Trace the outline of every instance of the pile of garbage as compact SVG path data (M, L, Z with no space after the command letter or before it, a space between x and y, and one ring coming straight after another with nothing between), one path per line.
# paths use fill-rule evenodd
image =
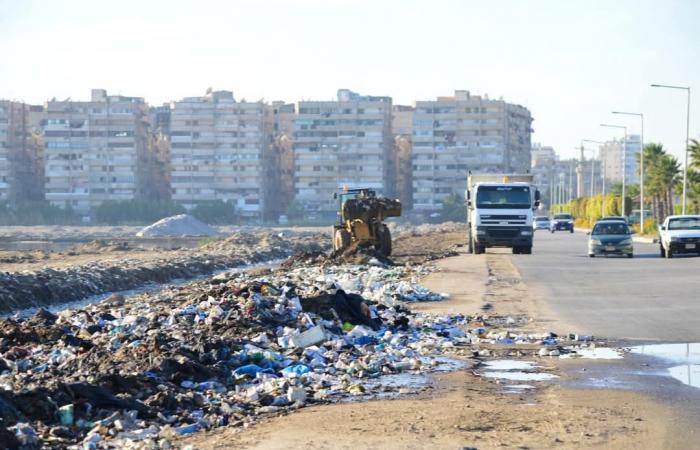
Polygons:
M220 234L219 231L188 214L182 214L162 219L140 230L136 235L138 237L151 237L174 236L216 236Z
M269 232L240 233L199 249L188 249L171 252L166 257L147 260L131 257L94 262L66 268L46 268L38 270L8 273L0 271L0 314L27 308L44 306L83 299L95 295L138 288L153 283L166 283L178 279L189 279L229 268L262 263L285 258L298 252L324 250L323 244L328 245L327 240L314 233L301 233L284 238Z
M244 272L223 274L185 287L166 289L157 294L103 302L80 310L66 310L55 315L44 310L27 319L6 319L0 322L0 424L8 448L59 448L79 444L85 448L122 447L136 441L166 448L174 436L225 425L244 425L264 415L307 404L370 394L381 387L367 382L381 376L406 371L429 371L439 363L435 357L447 349L469 344L470 339L465 328L470 319L462 315L440 317L413 315L397 301L392 307L337 288L331 273L309 281L301 270L254 277ZM381 278L392 278L371 268L371 273L355 284L358 291ZM402 292L398 280L389 289L397 296ZM340 276L339 283L352 283Z
M291 270L284 275L287 281L294 283L303 295L313 295L320 285L333 289L337 288L349 293L360 295L364 298L389 307L400 305L404 303L445 300L450 296L445 293L436 293L431 291L418 283L418 279L428 274L435 269L430 266L416 266L412 267L396 266L387 266L377 263L373 265L315 266L307 267L301 267Z

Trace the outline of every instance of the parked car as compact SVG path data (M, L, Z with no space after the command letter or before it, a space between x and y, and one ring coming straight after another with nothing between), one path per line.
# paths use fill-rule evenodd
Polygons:
M662 257L671 258L676 254L687 253L692 253L696 254L700 253L700 215L675 215L667 217L659 227L659 235L660 253Z
M627 219L625 217L619 216L607 216L602 218L598 220L601 221L617 221L625 223L628 223Z
M633 258L633 252L632 233L628 225L617 220L612 220L608 221L597 221L590 233L589 231L588 250L589 257L594 257L598 255L623 255L629 258Z
M550 224L550 229L551 233L561 230L567 230L571 233L575 232L574 231L574 217L570 214L555 214Z
M533 223L533 230L538 230L543 229L547 230L550 229L550 219L546 216L538 216L534 218Z

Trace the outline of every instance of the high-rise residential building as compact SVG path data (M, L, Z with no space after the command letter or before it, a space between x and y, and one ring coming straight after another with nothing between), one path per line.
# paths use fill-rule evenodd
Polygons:
M393 147L393 161L396 197L401 201L405 210L412 210L412 204L412 144L413 116L415 110L414 106L394 105L392 119L392 132L394 140Z
M444 199L451 194L464 195L468 171L488 173L524 172L530 169L531 132L532 116L527 108L500 100L491 100L486 97L472 95L467 91L459 90L451 97L439 97L433 101L416 101L416 110L413 117L413 140L412 144L413 172L413 209L418 212L428 212L440 210Z
M173 103L170 121L171 153L170 176L173 200L180 202L189 208L206 201L221 200L229 203L241 217L258 220L262 218L266 208L265 187L269 158L269 133L266 129L266 106L262 101L256 102L236 101L231 91L209 91L204 96L188 97Z
M42 162L43 148L40 133L40 127L43 110L41 106L6 100L0 100L0 202L14 203L30 200L43 200L43 166Z
M533 175L535 186L540 190L542 198L542 202L548 209L552 197L550 194L551 186L554 182L556 177L555 170L555 166L558 160L558 157L553 147L547 146L543 146L538 143L532 145L531 156L531 172Z
M394 196L394 182L392 156L393 141L391 132L392 112L392 101L391 97L363 96L346 89L340 89L336 101L299 101L294 131L295 185L295 199L302 203L310 216L325 217L334 217L337 210L337 204L332 195L342 188L373 188L383 195Z
M605 178L610 183L617 183L622 182L624 173L625 184L636 184L640 181L638 160L638 156L641 150L641 143L639 135L628 135L626 142L621 139L608 141L600 147L600 152Z
M148 108L142 97L109 96L104 89L92 89L91 101L53 100L46 102L43 138L45 142L45 196L52 204L63 207L70 207L85 216L95 207L108 200L130 200L144 196L148 180Z

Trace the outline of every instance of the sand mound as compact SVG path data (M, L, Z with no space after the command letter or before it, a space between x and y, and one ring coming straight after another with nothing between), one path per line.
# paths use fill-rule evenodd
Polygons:
M179 236L214 236L219 235L218 231L212 227L187 214L183 214L162 219L149 226L145 227L135 235L139 237Z

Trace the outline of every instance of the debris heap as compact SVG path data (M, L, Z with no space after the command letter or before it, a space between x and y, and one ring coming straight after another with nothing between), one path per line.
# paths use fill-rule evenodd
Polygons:
M230 273L180 288L167 289L156 295L111 300L80 310L65 310L56 315L44 310L27 319L6 319L0 323L0 429L6 435L7 448L63 448L80 443L84 448L120 447L143 441L168 447L166 441L174 436L224 425L240 425L254 421L258 416L304 405L352 396L363 396L385 387L368 383L380 376L410 370L426 371L438 364L434 356L444 349L471 342L464 328L469 319L463 316L437 317L412 315L399 301L389 305L338 288L331 273L311 280L300 270L288 275L283 272L258 278L245 273ZM379 272L366 279L376 280Z

